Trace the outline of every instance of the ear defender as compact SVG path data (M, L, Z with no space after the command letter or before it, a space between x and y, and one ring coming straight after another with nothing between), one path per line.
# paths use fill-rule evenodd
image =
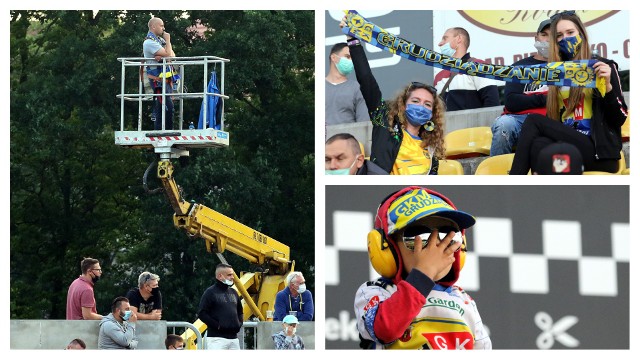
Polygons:
M459 252L459 267L461 271L465 265L466 257L467 243L465 234L462 237L462 245Z
M414 190L421 190L438 197L454 210L458 210L448 198L437 192L420 186L409 186L390 194L383 199L376 212L375 223L375 228L368 233L367 238L367 245L370 262L377 273L386 278L392 279L396 282L400 281L403 268L403 261L393 240L389 240L388 233L390 228L388 211L392 205L397 199ZM452 279L438 282L447 286L451 286L457 281L460 270L465 266L467 243L464 229L462 233L463 242L460 251L455 254L457 265L452 268L453 272ZM408 222L398 222L393 218L391 233L406 226ZM474 218L470 225L476 222ZM466 216L471 217L467 213Z
M382 229L374 229L369 232L367 238L367 243L369 258L374 269L382 276L386 278L393 278L398 271L398 264L397 257L394 250L385 237Z

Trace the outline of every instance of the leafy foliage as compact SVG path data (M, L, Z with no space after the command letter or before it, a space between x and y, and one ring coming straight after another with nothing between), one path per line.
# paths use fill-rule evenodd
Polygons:
M213 270L219 259L206 252L202 239L191 239L173 227L171 208L163 195L148 196L141 185L142 175L149 164L158 160L152 153L115 147L112 130L119 129L120 57L140 56L150 11L11 11L10 54L11 110L10 130L11 239L11 319L47 318L64 320L67 287L79 273L79 263L84 256L98 258L104 270L103 280L95 287L99 313L108 314L111 300L136 286L138 273L147 270L160 275L165 306L163 319L193 322L201 294L214 280ZM177 182L184 188L185 198L208 206L290 246L297 269L303 271L313 292L314 236L313 128L314 110L314 16L312 11L162 11L152 14L163 19L177 56L215 55L232 60L225 69L225 93L231 97L225 103L226 130L230 132L230 148L193 150L188 161L175 162ZM224 254L237 271L251 270L244 260L232 254ZM185 118L197 121L200 105L185 108ZM203 75L195 73L184 76L192 84L203 84ZM204 37L198 35L195 25L207 27ZM134 124L135 114L127 115L126 124Z

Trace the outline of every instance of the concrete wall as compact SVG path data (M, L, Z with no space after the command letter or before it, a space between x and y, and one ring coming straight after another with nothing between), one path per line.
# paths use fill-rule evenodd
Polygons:
M10 349L64 349L73 338L79 338L85 341L88 349L97 349L99 326L99 320L10 320ZM139 321L136 326L136 333L139 339L138 349L165 349L164 342L167 334L166 321Z
M72 321L64 320L10 320L10 349L64 349L73 338L79 338L85 341L88 349L97 349L99 326L99 320ZM167 333L167 321L139 321L136 326L136 333L139 339L138 349L165 349L164 343ZM280 322L259 322L257 326L257 349L273 349L274 347L271 335L281 330L282 326ZM297 333L303 338L306 349L315 349L315 322L303 322L298 326Z

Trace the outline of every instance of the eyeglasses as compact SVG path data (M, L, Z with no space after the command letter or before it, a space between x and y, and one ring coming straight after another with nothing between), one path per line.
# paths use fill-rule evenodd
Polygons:
M417 88L424 88L433 93L437 94L437 90L434 86L422 83L423 82L412 82L410 87L409 90L413 90Z
M102 269L91 269L91 271L97 271L102 272Z
M577 13L573 10L568 10L561 12L554 15L550 17L551 21L553 22L560 17L565 16L571 16L576 14Z
M415 247L415 237L420 236L422 244L422 248L426 247L429 241L430 236L433 231L439 231L438 235L440 240L444 239L451 231L455 232L452 241L449 246L453 245L455 242L462 243L463 241L461 232L454 228L450 227L442 227L438 229L431 229L424 227L420 227L421 233L411 236L403 235L402 239L404 245L408 250L413 251ZM410 229L407 233L412 233Z

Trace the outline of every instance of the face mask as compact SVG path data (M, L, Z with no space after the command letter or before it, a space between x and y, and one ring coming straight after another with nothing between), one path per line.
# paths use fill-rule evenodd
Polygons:
M576 34L576 36L564 38L559 41L558 42L561 58L565 61L572 60L578 53L580 49L580 45L582 44L582 40L580 36Z
M299 285L298 289L298 293L304 293L306 290L306 285L304 284L300 284L302 285Z
M346 76L352 72L354 68L352 60L350 60L344 57L341 57L339 61L336 65L337 69L339 73L345 76Z
M441 46L440 49L440 53L444 55L452 57L455 53L456 50L451 48L450 44L448 42Z
M92 279L93 284L95 284L100 280L100 276L94 276Z
M405 113L407 119L410 124L414 126L422 126L426 124L430 120L432 116L432 111L424 106L415 104L408 104L406 108Z
M534 44L534 46L537 50L540 55L545 58L548 58L549 54L549 42L545 42L537 41Z
M159 287L155 287L157 288L152 288L151 292L152 296L154 296L155 297L159 295Z
M131 310L127 310L122 317L122 318L124 321L128 321L130 318L132 314L132 311Z
M356 162L357 160L357 156L356 158L352 164L347 168L343 169L327 170L325 170L325 175L350 175L350 171L353 166Z
M226 279L222 281L225 285L230 286L234 285L233 284L233 281L228 279Z

